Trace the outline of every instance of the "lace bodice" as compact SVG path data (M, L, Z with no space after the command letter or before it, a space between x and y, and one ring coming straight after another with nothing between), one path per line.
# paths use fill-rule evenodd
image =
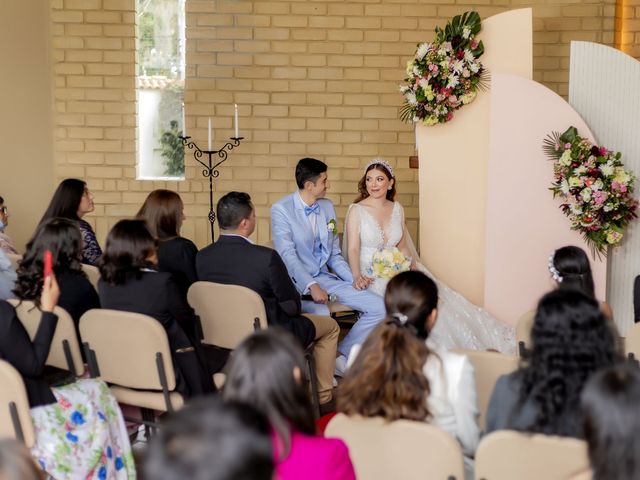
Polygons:
M357 204L355 206L357 209L360 221L360 242L362 250L369 249L367 256L371 256L371 250L375 250L381 248L391 248L398 245L403 236L403 212L402 207L398 202L394 202L391 214L386 224L382 225L368 212L367 208ZM363 252L361 252L361 260L363 256Z

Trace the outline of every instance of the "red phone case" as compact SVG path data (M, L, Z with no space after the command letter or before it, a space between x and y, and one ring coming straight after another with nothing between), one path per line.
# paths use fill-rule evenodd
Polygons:
M45 278L51 274L52 272L52 255L51 251L47 250L45 250L44 255L44 276Z

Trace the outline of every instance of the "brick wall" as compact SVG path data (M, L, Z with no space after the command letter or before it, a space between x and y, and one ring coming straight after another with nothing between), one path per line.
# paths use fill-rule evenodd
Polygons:
M640 60L640 0L618 0L616 14L616 47L633 57Z
M331 196L341 219L354 197L363 166L374 156L383 156L397 168L399 199L405 207L409 228L415 238L418 223L417 172L408 168L408 157L414 153L414 128L397 120L401 97L396 89L403 77L405 62L412 56L417 42L432 40L433 28L465 10L476 8L483 18L509 9L534 6L534 78L563 95L567 95L569 41L575 39L614 44L615 0L575 1L466 0L452 5L451 0L363 0L359 1L287 0L187 0L187 71L186 90L187 130L202 147L206 137L207 117L212 117L216 145L231 136L233 103L240 105L240 126L245 142L233 152L216 182L216 197L232 189L250 191L258 210L257 241L269 240L269 205L294 189L293 167L301 156L316 156L330 165ZM186 205L187 221L182 232L201 246L207 243L208 186L188 153L185 182L156 182L135 180L135 0L51 0L55 115L55 157L58 177L76 176L86 178L96 197L96 212L92 217L100 239L118 218L134 214L149 190L167 187L179 191Z

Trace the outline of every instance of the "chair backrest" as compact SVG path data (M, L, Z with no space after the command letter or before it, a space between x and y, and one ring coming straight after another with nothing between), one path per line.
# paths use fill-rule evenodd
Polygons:
M623 343L625 353L628 357L631 353L636 360L640 360L640 323L634 323L628 330Z
M93 286L97 290L98 286L98 282L100 278L100 272L98 268L92 265L82 264L81 266L88 279Z
M191 285L188 291L188 302L198 315L202 327L203 343L209 344L228 349L233 349L249 335L258 328L267 328L267 316L262 298L255 292L248 288L236 285L228 285L202 281L198 281Z
M405 480L423 480L427 478L447 480L464 480L463 458L460 446L456 440L444 431L427 423L402 420L387 422L381 418L365 418L358 416L350 417L339 413L327 425L325 436L341 438L348 445L350 456L356 471L357 478L372 480L386 480L394 478Z
M516 340L518 347L518 351L520 354L520 349L521 341L526 349L531 347L531 332L533 325L536 311L534 309L523 314L519 319L516 325Z
M93 309L86 312L80 319L80 330L83 341L95 354L99 371L99 379L124 387L148 390L162 390L156 359L159 352L162 356L162 364L166 374L168 391L174 390L176 381L171 352L165 329L157 320L146 315L106 309Z
M23 441L29 449L33 446L35 438L33 425L30 413L30 407L25 387L22 378L16 369L6 361L0 359L0 438L16 438Z
M19 266L20 261L22 260L23 256L19 254L16 254L6 253L7 258L10 260L13 269L16 271Z
M480 414L479 423L481 430L484 429L488 404L496 382L500 376L511 373L517 369L520 358L515 356L507 355L497 352L466 350L457 349L456 352L467 355L474 368L477 393L478 409Z
M81 376L84 372L84 365L73 319L63 308L56 306L54 312L58 317L58 321L46 363L56 367L69 370L77 376ZM42 313L35 305L33 301L12 299L8 301L16 308L17 315L23 325L29 334L30 338L33 339L37 331L41 318Z
M477 480L564 480L577 472L585 470L589 467L586 442L572 438L521 433L512 431L496 431L483 438L476 452L475 475Z

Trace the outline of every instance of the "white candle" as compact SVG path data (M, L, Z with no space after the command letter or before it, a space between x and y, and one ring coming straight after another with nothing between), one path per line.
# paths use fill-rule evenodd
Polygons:
M239 131L238 112L238 108L237 104L234 104L235 109L234 112L234 120L235 134L235 138L239 138Z
M209 116L208 121L208 151L211 151L212 149L212 132L211 119Z
M185 137L187 136L186 125L186 110L183 102L182 109L182 136Z

